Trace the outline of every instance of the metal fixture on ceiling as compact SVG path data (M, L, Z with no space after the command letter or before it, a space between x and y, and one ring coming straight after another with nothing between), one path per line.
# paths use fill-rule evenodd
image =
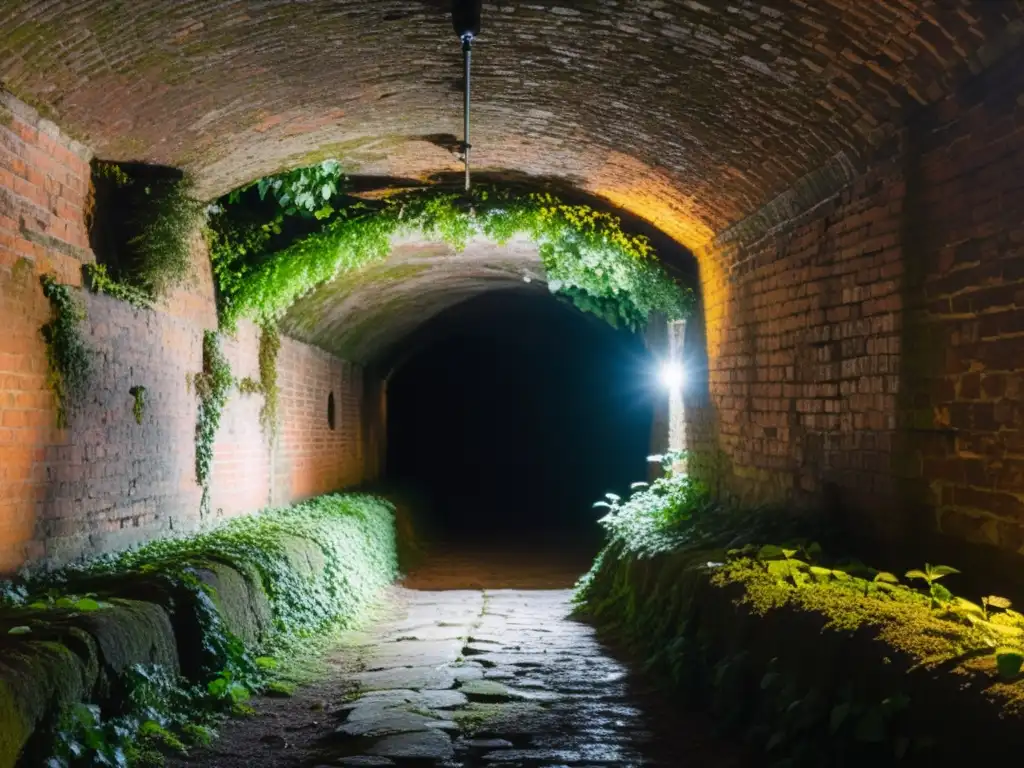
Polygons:
M481 9L481 0L452 0L452 18L454 30L462 42L464 73L464 138L461 146L465 167L465 190L469 192L471 183L470 172L470 118L472 42L480 32Z

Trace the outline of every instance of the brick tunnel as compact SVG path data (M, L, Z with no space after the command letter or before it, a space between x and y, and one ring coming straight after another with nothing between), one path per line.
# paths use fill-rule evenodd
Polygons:
M144 308L90 287L82 269L105 262L95 234L96 217L122 215L96 195L97 166L156 168L187 176L204 207L274 176L336 160L358 204L372 206L409 190L456 189L461 178L463 66L447 0L35 2L7 0L0 10L0 320L0 572L60 567L350 488L378 489L394 479L388 467L426 465L430 440L407 438L395 455L395 415L427 410L415 398L441 398L463 352L448 346L445 370L425 364L455 332L516 321L531 334L517 361L537 366L550 337L636 371L677 355L688 377L680 392L646 391L640 416L626 428L613 418L629 397L622 385L577 421L602 424L606 453L587 455L589 482L603 488L646 478L643 452L686 451L685 469L714 503L731 509L782 508L833 526L841 546L894 572L928 561L960 564L964 587L1024 594L1024 415L1021 411L1024 310L1024 8L1018 0L704 0L484 2L483 27L473 46L473 171L477 185L554 196L614 218L653 246L661 270L695 297L685 323L654 312L636 334L585 324L552 298L543 247L528 238L471 237L458 248L432 230L393 237L386 258L352 270L319 275L273 321L278 335L275 436L268 440L261 396L228 395L214 428L205 485L196 479L211 333L222 323L224 282L199 228L189 233L189 278ZM39 288L42 275L51 275L83 309L82 331L91 371L87 394L60 427L52 345L40 330L55 318L54 299ZM219 343L234 379L261 393L267 318L244 317ZM500 404L494 398L460 420L440 414L424 430L453 446ZM443 402L452 409L502 378L493 367ZM558 463L554 448L537 463Z

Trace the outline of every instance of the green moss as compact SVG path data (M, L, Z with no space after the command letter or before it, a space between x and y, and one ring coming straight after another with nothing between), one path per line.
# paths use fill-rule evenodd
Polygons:
M537 245L550 290L572 300L580 310L595 313L614 325L639 330L656 311L672 319L684 317L691 310L692 292L676 283L660 266L646 237L625 234L617 217L584 206L566 204L548 194L519 194L510 189L479 187L465 198L439 189L408 191L371 203L325 191L324 211L329 211L318 226L294 226L282 212L296 204L289 195L281 210L268 209L264 194L256 201L247 187L217 201L218 212L210 221L211 256L219 288L223 325L231 330L241 317L263 323L277 321L301 296L342 274L352 274L387 259L393 238L411 233L462 250L471 237L483 237L502 245L521 235ZM280 175L259 180L261 194L283 183ZM317 172L315 167L290 173L288 177Z
M86 316L84 308L69 286L58 283L53 275L46 274L40 277L43 293L51 304L51 318L40 330L47 346L48 369L47 381L56 401L56 420L58 428L64 428L68 425L70 414L87 389L92 369L91 355L83 340L81 326Z
M1020 727L1024 683L1000 681L992 651L992 632L955 614L932 608L930 598L904 586L864 593L864 582L837 579L793 584L770 573L766 562L744 557L729 559L722 550L680 547L649 556L637 553L621 540L606 550L584 586L584 611L644 657L688 701L711 709L727 726L778 758L786 756L798 765L838 764L836 754L887 765L895 752L934 740L950 759L962 748L955 738L961 723L969 721L976 740L997 744ZM828 722L840 715L846 718L839 726Z
M212 588L212 597L228 630L252 647L259 647L269 636L274 625L269 600L260 583L258 573L250 566L248 576L243 575L239 567L211 561L207 566L197 570L197 575L201 582Z
M42 765L47 757L45 733L56 726L58 720L72 705L80 700L88 693L82 663L68 648L58 643L31 641L6 650L0 659L0 715L3 719L0 729L0 765L12 766L18 763L19 757L26 761L20 764Z
M110 608L90 613L83 613L75 619L75 623L89 633L97 642L102 666L101 687L116 685L135 664L154 664L178 674L178 658L174 631L166 610L159 605L140 601L115 599ZM101 690L100 697L105 698L109 693Z

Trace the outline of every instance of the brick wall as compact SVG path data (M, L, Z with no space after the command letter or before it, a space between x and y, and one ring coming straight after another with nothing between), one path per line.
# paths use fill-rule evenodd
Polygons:
M937 532L1017 552L1024 546L1024 437L1020 398L1024 367L1024 114L1022 56L1015 55L921 114L845 189L771 228L739 225L721 235L700 255L705 306L703 328L694 327L691 343L708 351L708 398L688 397L689 428L699 470L727 495L747 501L837 505L854 516L855 525L889 541L905 541Z
M208 258L196 249L196 280L155 310L142 311L108 297L79 292L88 316L83 332L95 366L90 388L66 430L56 430L53 398L46 384L46 351L39 329L50 317L50 308L39 287L39 274L54 271L62 282L80 286L82 263L93 261L83 220L89 174L88 152L18 102L5 97L0 112L0 345L0 574L28 562L63 562L85 554L107 551L199 525L200 490L194 479L195 394L188 390L186 375L201 370L203 330L216 325ZM286 503L364 480L362 370L296 341L283 339L279 360L281 435L273 453L259 427L261 396L231 395L216 442L211 492L213 517L237 515L274 503ZM236 377L258 377L258 330L245 325L222 345ZM142 425L135 423L131 387L146 387L146 407ZM327 396L332 391L337 403L336 429L327 427Z

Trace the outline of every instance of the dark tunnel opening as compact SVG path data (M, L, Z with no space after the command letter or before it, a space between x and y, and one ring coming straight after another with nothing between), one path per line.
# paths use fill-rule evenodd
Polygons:
M426 513L421 525L429 537L478 546L499 541L526 547L569 546L573 551L592 553L600 544L599 513L592 503L609 490L624 496L631 482L644 478L656 395L651 374L653 363L640 335L616 329L540 292L503 291L485 294L444 312L422 329L410 355L396 368L388 383L388 430L387 475L390 484L419 495Z

